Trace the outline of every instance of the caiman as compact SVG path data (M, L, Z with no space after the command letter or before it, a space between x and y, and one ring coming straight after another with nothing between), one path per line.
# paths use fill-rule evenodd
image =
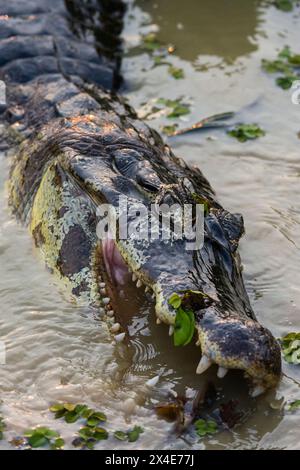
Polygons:
M195 332L193 337L199 350L200 361L196 373L203 373L213 362L218 365L218 376L223 377L229 369L241 369L249 381L250 393L253 397L276 385L281 375L281 357L279 344L268 329L259 324L251 307L242 276L242 268L238 251L239 240L244 231L243 218L224 209L216 199L215 193L199 168L190 166L174 155L156 131L141 121L123 99L115 94L120 82L121 33L125 7L120 0L92 0L88 2L76 0L9 0L0 0L0 79L6 84L6 104L1 107L2 142L14 148L9 181L9 204L16 217L27 225L49 268L63 284L69 295L83 303L96 306L103 315L121 322L123 313L116 302L123 284L133 282L151 292L158 321L170 325L170 333L181 326L177 321L178 308L169 299L176 294L188 301L194 317ZM97 208L104 203L117 208L119 196L126 197L129 209L142 202L148 209L154 204L196 204L204 201L204 243L196 250L185 249L184 239L163 240L159 238L146 240L124 239L117 234L116 238L99 239L97 235Z

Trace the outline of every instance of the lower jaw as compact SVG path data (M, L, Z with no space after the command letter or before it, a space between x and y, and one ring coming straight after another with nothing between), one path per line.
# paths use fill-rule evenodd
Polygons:
M115 315L113 307L113 302L108 295L110 290L111 296L118 295L119 290L128 283L132 281L138 289L144 289L145 293L149 295L153 301L156 296L151 287L146 285L134 272L133 274L122 258L113 240L108 239L102 242L102 255L106 271L107 283L100 283L101 305L102 311L115 322ZM245 377L249 383L249 393L252 398L256 397L264 393L271 386L266 384L260 379L246 372L244 367L234 367L230 366L226 367L226 361L222 361L222 366L211 359L206 354L202 354L201 358L196 370L196 374L203 374L212 364L218 364L217 377L221 379L225 377L230 369L237 369L244 370ZM169 336L173 336L174 328L173 324L169 324ZM201 346L201 336L198 330L198 339L195 346ZM162 321L157 315L156 323L161 325Z

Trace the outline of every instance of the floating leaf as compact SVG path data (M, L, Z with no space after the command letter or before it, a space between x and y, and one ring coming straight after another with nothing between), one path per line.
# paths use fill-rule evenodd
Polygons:
M161 47L161 43L159 42L155 33L149 33L143 37L143 46L146 50L150 51L154 51L160 48Z
M295 69L300 68L300 54L293 54L289 46L285 46L278 54L278 58L276 60L272 61L264 59L262 61L262 66L264 70L268 73L279 73L284 74L276 78L276 84L283 89L286 90L290 89L294 81L300 78L300 76L295 74Z
M140 435L140 434L144 432L143 428L139 426L135 426L132 431L128 431L127 436L128 434L128 441L131 442L136 442L138 439Z
M278 77L276 80L276 84L281 88L285 90L287 90L291 88L293 84L293 82L299 78L299 77L296 76L294 76L296 75L290 76Z
M298 400L300 399L296 400L288 404L288 410L292 411L295 410L300 409L300 400Z
M290 58L291 54L291 50L289 46L285 46L279 53L278 56L279 58L288 59Z
M119 440L122 441L126 441L128 438L128 436L126 432L120 431L115 431L114 433L114 437Z
M52 443L51 448L54 449L60 449L64 446L65 442L62 438L58 438Z
M240 142L245 142L248 140L253 140L265 135L265 131L260 128L257 124L238 124L235 128L227 132L230 136L235 138Z
M0 417L0 440L4 439L3 438L3 432L6 426L4 421L2 417Z
M175 133L178 126L177 124L172 124L174 125L167 125L162 127L162 132L167 135L170 136L174 134Z
M59 442L63 441L60 437L59 433L46 427L39 427L27 430L24 434L25 437L27 437L28 444L33 448L37 448L42 447L46 445L54 446L56 448L61 447L64 443L60 446L55 446L55 442Z
M291 332L285 336L281 339L282 353L283 351L284 358L288 363L295 364L300 364L300 333Z
M188 105L178 104L173 109L171 113L167 115L167 118L172 119L177 118L179 117L190 113L190 109Z
M178 68L172 65L170 65L168 69L168 72L173 78L178 79L183 79L184 77L184 72L182 68Z
M275 0L274 3L274 4L276 7L278 9L285 12L289 12L293 10L294 4L293 0Z
M194 424L196 432L196 433L199 437L203 437L203 436L212 434L216 433L218 429L218 425L217 424L214 420L210 420L198 419Z

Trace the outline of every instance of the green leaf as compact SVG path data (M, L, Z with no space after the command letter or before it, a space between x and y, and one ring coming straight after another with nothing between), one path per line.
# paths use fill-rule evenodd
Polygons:
M122 431L115 431L114 433L114 437L119 440L121 441L125 441L129 438L128 437L127 433L126 433Z
M190 112L189 106L180 104L179 104L174 107L171 113L167 115L167 118L172 119L177 118L184 115L189 114Z
M300 407L300 399L298 400L296 400L292 402L288 405L288 409L292 411L295 410L299 409Z
M28 438L28 442L31 447L34 448L42 447L47 444L48 444L48 440L43 434L36 432L32 434L32 436Z
M56 404L52 405L49 409L51 412L56 413L59 411L64 411L65 409L64 405L62 404Z
M284 358L286 362L297 365L300 364L300 333L291 332L283 337L281 340L281 345Z
M288 74L291 73L292 69L287 63L282 60L268 61L270 60L263 59L262 62L262 66L264 70L268 73L278 73L280 72Z
M257 124L239 124L233 129L229 131L227 131L228 135L235 138L239 141L241 142L245 142L248 140L253 140L265 135L265 131L260 128Z
M289 12L293 10L293 0L275 0L274 3L274 4L276 7L278 9L285 12Z
M285 90L287 90L291 88L294 81L299 77L295 76L284 76L282 77L278 77L276 80L276 84L281 88Z
M75 409L74 411L70 411L65 414L64 417L67 424L68 422L68 424L76 422L80 417L80 415L75 412Z
M183 79L185 75L184 76L184 72L182 68L177 68L172 65L170 65L168 69L168 72L173 78L178 79Z
M59 437L59 433L50 429L45 429L45 431L43 433L44 436L49 439L55 438Z
M54 449L60 449L64 446L65 442L62 438L59 438L55 440L51 446Z
M191 310L185 311L180 307L177 311L174 328L174 345L177 346L186 345L190 342L193 337L195 328L195 321L194 314Z
M68 403L64 403L63 405L66 410L71 412L75 410L76 406L76 404Z
M290 47L286 45L279 53L278 56L278 58L289 59L289 58L291 55L291 51Z
M173 293L170 297L168 301L168 302L173 308L178 309L180 306L182 301L181 297L177 293Z
M87 427L83 427L79 429L78 433L83 439L87 439L93 436L93 430L91 428Z
M217 424L214 420L210 420L198 419L194 424L196 432L196 434L200 437L202 437L209 434L213 434L217 432L218 428Z
M104 428L97 427L92 431L94 431L93 436L96 440L104 440L108 439L109 434L108 433Z
M144 432L143 428L139 427L140 426L135 426L132 430L127 433L129 442L133 442L137 441L140 435L140 434Z
M162 130L163 133L169 136L170 136L176 132L176 128L179 126L176 124L172 124L174 125L169 125L163 126L161 130Z
M157 40L157 37L155 33L150 33L143 37L143 47L147 50L151 52L152 52L160 48L161 47L161 43Z
M288 58L289 63L296 66L300 66L300 54L296 54L291 56Z

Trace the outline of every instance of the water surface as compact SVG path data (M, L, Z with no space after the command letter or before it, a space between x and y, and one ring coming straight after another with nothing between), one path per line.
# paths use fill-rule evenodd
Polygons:
M294 366L285 366L285 375L278 390L254 400L249 398L246 385L238 373L230 372L223 381L217 380L215 367L200 377L195 374L199 353L194 346L174 349L166 327L155 325L153 305L140 293L122 306L128 315L132 346L112 345L107 329L94 310L70 304L46 270L27 232L12 219L6 206L5 182L9 160L2 155L0 159L1 204L0 213L0 339L5 342L7 362L0 367L1 413L7 424L6 441L0 441L0 448L9 448L7 440L30 427L43 424L61 431L69 447L79 424L68 425L54 420L47 408L55 401L83 402L105 412L108 417L108 430L125 430L137 424L145 429L138 443L131 444L118 442L113 438L99 444L98 448L214 448L298 448L300 437L299 414L278 409L280 398L289 401L300 397L300 371ZM206 116L225 111L239 111L238 119L247 122L256 122L266 130L266 136L254 142L241 144L227 136L223 129L168 139L175 152L191 163L199 166L215 188L220 202L230 211L244 213L246 235L241 242L241 253L247 290L258 318L278 337L290 331L300 330L300 185L299 134L300 128L300 107L292 104L290 94L276 87L273 78L262 73L261 58L273 59L286 43L299 53L299 8L292 13L284 13L255 0L157 1L138 0L129 2L125 35L127 55L123 62L124 93L137 110L145 103L160 97L175 98L182 96L192 105L191 112L180 124L184 126ZM191 396L198 390L204 389L210 381L214 384L216 395L203 414L215 417L220 404L236 399L245 416L235 428L223 431L210 438L198 441L191 435L176 437L172 424L158 419L153 410L154 404L175 394ZM185 79L176 80L168 74L168 66L153 67L152 58L138 46L142 35L155 30L161 43L175 43L177 52L168 60L185 71ZM145 386L147 380L157 375L161 377L154 389L150 390ZM168 122L163 116L150 122L157 130Z

